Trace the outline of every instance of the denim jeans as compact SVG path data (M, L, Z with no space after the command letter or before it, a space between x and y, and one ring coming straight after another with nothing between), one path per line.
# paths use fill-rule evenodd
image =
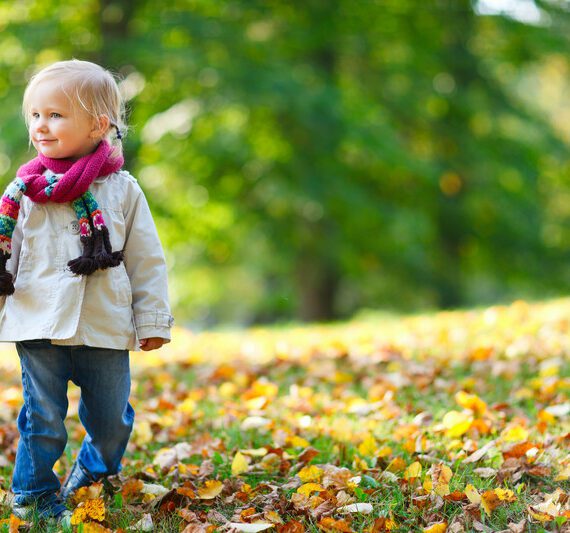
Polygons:
M127 350L120 350L73 346L52 345L49 340L34 340L15 343L21 362L24 403L17 420L20 436L12 482L16 502L21 503L46 493L58 492L60 483L52 468L64 451L68 439L64 423L68 407L67 390L68 381L72 380L81 390L78 417L87 431L76 461L95 479L118 472L121 467L120 462L126 448L134 420L134 411L128 401L130 390L129 354Z

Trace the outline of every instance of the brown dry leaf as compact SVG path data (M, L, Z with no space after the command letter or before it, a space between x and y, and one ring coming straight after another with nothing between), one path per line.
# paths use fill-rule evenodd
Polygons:
M193 522L190 523L184 528L181 533L208 533L210 525L206 524L199 523Z
M527 470L527 473L533 476L540 477L550 477L552 473L552 468L549 467L544 465L535 465Z
M483 458L495 445L497 441L492 440L479 449L474 452L469 456L465 459L463 461L464 464L467 464L476 462Z
M308 447L299 455L298 460L303 463L307 463L309 462L315 457L321 453L313 447Z
M526 519L522 519L519 523L516 523L512 522L507 525L508 529L505 533L525 533L526 526L527 522Z

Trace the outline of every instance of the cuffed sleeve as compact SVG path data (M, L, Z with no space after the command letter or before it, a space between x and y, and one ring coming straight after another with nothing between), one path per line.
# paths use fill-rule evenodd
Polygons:
M174 318L169 314L157 312L153 313L143 313L139 315L135 315L135 326L138 338L142 339L154 337L159 337L170 341L170 329L174 323Z

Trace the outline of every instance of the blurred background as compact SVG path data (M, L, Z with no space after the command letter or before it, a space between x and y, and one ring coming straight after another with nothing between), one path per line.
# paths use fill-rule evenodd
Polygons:
M172 300L178 324L199 328L228 323L242 325L293 320L320 321L349 317L366 308L408 311L489 304L518 298L539 299L567 294L570 283L570 6L569 0L265 0L77 1L0 1L0 182L5 187L20 164L32 157L19 107L26 82L35 70L54 61L73 57L98 62L117 74L128 105L130 130L124 142L127 169L138 179L149 199L169 262Z

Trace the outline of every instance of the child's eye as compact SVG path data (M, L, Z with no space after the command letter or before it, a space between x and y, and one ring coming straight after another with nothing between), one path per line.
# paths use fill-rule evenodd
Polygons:
M32 113L31 114L32 118L37 118L39 117L39 113L35 112L34 112Z
M53 118L61 118L61 114L54 112L49 115Z

